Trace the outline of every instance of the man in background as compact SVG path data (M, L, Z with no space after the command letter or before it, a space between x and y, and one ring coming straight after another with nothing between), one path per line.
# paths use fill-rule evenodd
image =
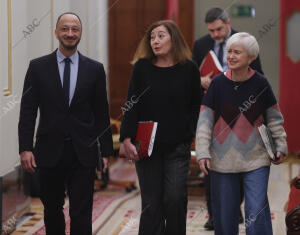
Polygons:
M207 54L211 50L213 50L217 56L220 63L225 72L228 68L226 57L227 53L225 49L226 42L229 37L238 32L231 28L231 23L227 13L223 9L219 8L212 8L206 12L205 21L209 34L206 35L196 40L194 44L193 53L193 59L199 67ZM204 89L208 89L210 83L212 78L210 73L201 78L201 84ZM259 57L250 64L251 68L263 74Z

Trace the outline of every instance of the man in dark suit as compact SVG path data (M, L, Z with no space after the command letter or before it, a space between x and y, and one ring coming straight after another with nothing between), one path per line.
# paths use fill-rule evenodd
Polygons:
M67 12L58 17L55 34L59 42L59 48L51 54L35 59L31 61L25 78L23 93L21 104L19 124L19 149L22 167L27 171L33 173L37 167L39 171L41 192L41 200L44 206L44 219L47 235L65 235L65 223L63 209L66 190L69 197L69 212L71 220L71 235L92 235L92 211L94 182L96 165L100 158L98 152L102 153L105 171L108 162L107 157L113 153L106 88L106 79L103 65L80 54L77 50L77 46L80 40L82 31L81 19L76 14ZM35 145L33 145L36 118L38 109L40 113ZM101 151L97 151L97 143L100 143Z
M203 60L209 51L213 50L217 56L224 70L228 69L226 58L226 53L225 46L226 42L229 37L238 32L231 28L231 23L227 13L223 9L219 8L212 8L206 13L205 22L207 26L209 33L195 41L193 51L193 60L198 64L199 68ZM259 55L249 66L258 72L263 73L261 66ZM201 84L204 89L208 89L210 83L212 78L211 77L212 73L211 73L201 78Z
M213 50L217 56L220 63L225 72L228 68L226 57L226 52L225 48L226 42L229 37L238 32L231 28L231 24L230 20L226 11L220 8L212 8L207 11L205 18L205 22L207 26L209 33L195 41L193 51L193 59L200 68L203 60L209 51ZM209 175L205 175L206 196L209 218L204 227L209 230L213 230L214 229L212 212L211 205L212 202L210 196L210 179ZM201 85L206 91L211 83L212 77L212 72L200 78L201 80ZM263 73L261 66L259 55L249 66L258 72ZM241 213L240 212L240 224L244 221ZM242 196L243 198L243 191Z

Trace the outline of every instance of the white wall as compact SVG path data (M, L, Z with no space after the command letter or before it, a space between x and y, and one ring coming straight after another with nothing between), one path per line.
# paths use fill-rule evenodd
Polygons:
M70 11L77 13L81 17L83 24L83 35L79 47L80 52L94 59L103 62L107 68L108 56L107 50L108 44L107 39L108 35L107 30L107 0L88 0L84 1L80 0L66 0L62 1L56 0L25 0L23 1L11 0L11 16L12 22L11 26L12 34L11 46L12 60L12 94L8 96L4 96L3 91L8 85L8 54L9 50L8 41L8 10L7 6L8 0L0 0L0 31L1 35L0 48L0 149L0 176L4 175L13 170L15 166L19 164L17 127L19 115L19 108L25 74L30 60L50 53L56 48L58 44L54 34L54 29L57 17L63 12Z
M66 0L62 1L58 0L54 0L54 26L57 18L61 13L68 11L74 12L79 15L82 21L83 27L83 33L81 41L78 48L80 52L87 56L91 58L99 61L104 64L104 67L107 68L108 62L108 22L108 12L107 8L108 0L84 0L86 1L78 0ZM56 48L58 45L58 43L54 36L55 46Z

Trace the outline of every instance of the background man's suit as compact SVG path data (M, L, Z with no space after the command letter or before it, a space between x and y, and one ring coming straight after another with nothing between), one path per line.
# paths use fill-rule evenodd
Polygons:
M215 41L213 40L209 34L206 35L196 40L194 44L193 53L193 60L198 64L196 65L200 66L203 60L207 54L210 50L214 50L214 45ZM261 73L263 73L261 66L259 55L250 65L251 68ZM231 29L231 35L232 35L238 32L233 29Z
M91 217L93 194L93 184L98 156L97 151L96 138L99 137L102 155L106 157L112 155L113 151L106 88L106 79L103 65L84 56L79 53L79 63L76 87L74 95L69 106L63 90L58 68L56 51L51 54L31 61L25 79L20 113L19 128L19 151L33 151L40 174L41 180L41 198L48 216L45 216L45 224L48 229L47 234L53 234L57 235L64 234L64 220L62 212L57 214L64 202L64 182L70 196L70 200L71 234L91 234L91 227L87 224L91 223ZM40 115L35 145L33 143L35 124L38 108ZM77 204L82 208L72 207ZM59 223L54 222L59 218ZM56 202L52 203L54 197Z

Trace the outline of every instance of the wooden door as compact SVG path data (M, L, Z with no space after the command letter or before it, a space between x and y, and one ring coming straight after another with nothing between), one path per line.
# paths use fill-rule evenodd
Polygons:
M130 62L138 45L148 26L158 20L166 19L166 2L163 0L129 0L123 1L109 0L109 65L108 69L109 83L109 97L111 117L120 121L122 117L122 112L121 108L125 106L127 92L132 66ZM178 12L177 23L181 30L189 45L192 46L194 39L194 6L190 1L180 0L178 2Z
M165 6L164 1L158 0L133 0L119 1L115 4L115 0L109 0L109 7L111 7L109 14L109 72L108 70L109 78L109 91L110 109L111 117L115 119L121 120L122 114L121 107L123 107L125 103L132 65L130 63L139 42L148 26L155 21L164 19L165 15Z

